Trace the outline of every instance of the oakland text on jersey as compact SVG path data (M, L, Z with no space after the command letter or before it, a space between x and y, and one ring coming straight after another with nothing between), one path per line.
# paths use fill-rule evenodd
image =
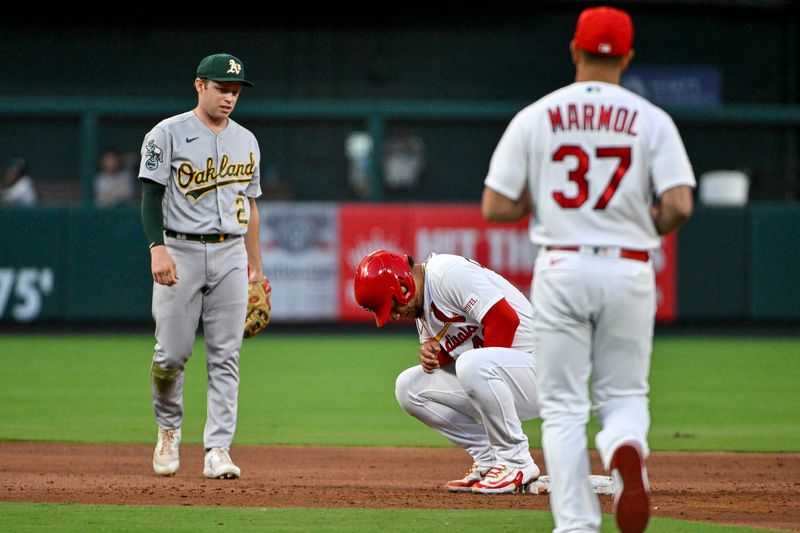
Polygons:
M548 108L547 111L552 132L580 130L591 131L611 131L637 137L637 133L634 129L636 119L639 111L630 112L627 107L612 105L606 105L591 103L567 103Z
M209 157L206 160L206 167L202 170L195 169L191 163L187 162L181 163L178 168L176 178L179 188L185 191L184 196L191 197L196 200L205 194L217 188L240 183L249 183L256 170L256 164L254 154L249 152L249 163L230 163L228 154L223 154L219 166L219 170L215 167L213 158Z

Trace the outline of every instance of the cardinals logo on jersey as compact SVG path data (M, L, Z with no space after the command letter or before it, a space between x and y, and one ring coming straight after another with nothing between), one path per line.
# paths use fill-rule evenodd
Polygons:
M452 317L448 316L438 309L434 303L431 303L431 310L436 319L444 323L459 323L466 322L466 317L457 315Z
M477 326L469 325L467 326L460 326L455 332L445 335L443 345L447 352L451 352L468 340L477 332L481 329Z

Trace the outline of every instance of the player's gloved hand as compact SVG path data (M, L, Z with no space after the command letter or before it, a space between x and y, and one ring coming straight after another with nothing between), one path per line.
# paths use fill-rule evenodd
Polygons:
M259 334L269 325L271 307L270 303L271 287L268 279L266 277L263 281L249 282L248 293L248 301L247 312L244 330L244 337L249 338Z

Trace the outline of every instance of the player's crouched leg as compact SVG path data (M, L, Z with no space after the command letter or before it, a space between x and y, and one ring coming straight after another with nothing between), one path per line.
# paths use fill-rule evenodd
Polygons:
M450 405L456 408L455 404L469 402L465 394L460 389L460 384L451 370L439 369L432 374L425 373L419 364L402 372L396 379L395 396L400 406L410 415L433 427L439 425L436 417L432 415L432 411L437 411L437 405ZM459 401L453 394L460 393L463 400Z
M421 365L417 365L402 372L396 379L395 393L397 401L406 412L435 428L442 425L442 418L452 418L450 411L455 411L473 416L477 414L455 374L454 364L437 369L431 374L425 373Z
M473 403L479 411L496 457L496 463L483 480L472 487L472 492L491 494L521 491L538 478L540 472L530 453L527 437L522 430L521 420L535 417L538 413L533 367L533 359L530 354L507 348L486 348L466 351L456 359L456 375Z
M468 451L475 461L482 465L493 464L494 458L483 424L478 421L480 415L461 386L454 372L454 365L447 365L427 375L419 365L403 371L396 380L396 397L401 407L412 416L434 429L458 446Z
M414 384L422 371L421 367L413 367L404 371L397 377L395 387L395 395L399 404L405 411L413 416L420 406L420 402L414 397Z
M405 370L397 377L395 392L398 402L405 411L469 453L474 463L464 478L448 481L444 487L451 492L471 492L472 485L483 479L484 475L495 463L494 451L489 442L484 425L479 421L480 415L461 386L455 374L454 364L448 364L430 374L425 373L420 365Z
M492 347L466 351L457 358L455 368L459 382L472 401L489 406L502 402L513 401L513 409L521 420L530 420L540 417L537 395L536 375L534 369L534 360L532 354L523 352L510 348L500 348Z

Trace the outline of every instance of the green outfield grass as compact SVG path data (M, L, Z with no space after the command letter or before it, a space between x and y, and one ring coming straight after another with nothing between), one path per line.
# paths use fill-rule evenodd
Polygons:
M650 438L655 449L684 450L784 451L800 451L800 394L797 383L800 378L800 339L756 339L676 338L656 341L651 372L651 401L652 421Z
M320 335L298 336L266 334L246 342L242 353L239 423L236 440L238 444L276 444L450 446L448 442L401 411L393 396L395 375L416 362L416 336L411 332L407 335ZM651 375L651 446L662 450L800 451L800 404L797 400L797 379L800 374L800 343L793 339L657 338ZM0 337L0 440L44 440L90 442L152 443L155 433L149 390L149 363L153 342L150 335L9 335ZM205 370L202 343L187 367L184 441L200 443L205 415ZM539 421L530 421L525 426L533 447L539 447Z
M333 532L412 531L416 533L450 531L483 533L487 532L552 531L553 524L549 511L437 510L329 509L256 509L108 506L0 503L0 531L29 532L53 532L53 524L58 524L57 531L88 533L114 531L119 533L160 531L201 533L214 531ZM764 532L768 530L666 519L652 519L647 531L653 533L745 533ZM605 515L601 532L610 533L616 531L611 517Z
M240 444L281 444L451 446L448 442L402 412L393 396L394 379L401 370L416 363L416 344L413 332L407 335L327 336L266 335L246 341L242 356L239 424L236 441ZM796 340L665 338L656 341L651 379L652 447L657 450L800 451L800 410L795 384L800 371L800 351ZM150 335L98 335L44 336L0 336L0 440L32 440L153 444L155 430L149 394L149 363L153 341ZM0 503L0 531L177 531L388 531L487 531L518 531L523 523L527 530L550 531L554 525L548 511L197 508ZM205 413L205 369L201 343L187 367L185 441L200 443ZM683 533L750 532L764 530L655 518L647 531ZM532 446L539 447L539 421L525 423ZM603 532L614 532L613 519L604 516Z

